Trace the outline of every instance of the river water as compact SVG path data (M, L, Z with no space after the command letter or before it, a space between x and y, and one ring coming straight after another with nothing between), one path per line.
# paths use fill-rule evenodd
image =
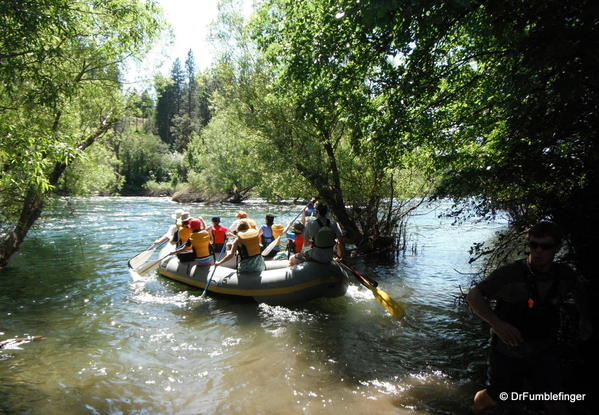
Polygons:
M401 321L393 320L366 289L353 281L345 297L319 300L291 307L276 307L228 298L207 296L200 298L202 292L154 275L134 280L127 269L127 260L143 250L168 228L174 210L182 206L207 219L219 213L225 226L232 222L236 206L177 205L163 198L91 198L60 201L44 215L8 267L0 271L0 341L15 337L40 336L44 338L0 351L0 413L57 414L424 414L467 413L474 392L480 388L485 368L485 332L478 320L455 301L461 287L468 287L474 269L467 264L469 246L492 237L505 223L468 223L453 227L450 219L439 217L445 207L420 209L409 225L412 250L399 258L397 264L372 266L381 288L406 307L408 315ZM286 224L302 207L270 207L276 222ZM260 223L269 207L257 203L243 208Z

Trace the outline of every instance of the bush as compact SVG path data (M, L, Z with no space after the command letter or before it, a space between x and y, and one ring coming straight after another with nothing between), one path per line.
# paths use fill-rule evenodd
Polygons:
M171 196L178 192L184 191L189 185L185 183L178 183L174 184L171 182L157 182L153 180L150 180L143 185L143 187L146 191L147 195L152 196Z
M121 139L120 148L120 159L122 163L121 173L125 178L125 182L123 188L123 193L128 194L138 194L144 192L144 186L148 181L161 182L169 182L175 177L177 182L182 171L182 156L170 153L167 145L161 141L158 137L150 134L136 133L127 133L129 134Z
M124 177L117 172L118 167L120 163L115 154L102 143L95 143L66 169L57 187L59 193L80 196L85 196L101 194L106 195L114 194L119 192L124 182Z

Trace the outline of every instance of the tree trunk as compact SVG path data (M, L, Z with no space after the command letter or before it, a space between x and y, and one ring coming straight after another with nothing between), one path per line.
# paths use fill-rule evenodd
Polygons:
M329 210L343 229L347 239L349 241L359 244L364 240L364 236L349 215L346 209L340 181L340 176L333 147L327 139L322 144L327 156L330 175L325 172L319 173L306 169L304 165L300 162L296 163L295 167L319 192L318 199L328 206Z
M26 192L19 217L12 231L9 232L0 238L0 268L6 266L10 257L16 252L27 235L28 232L35 222L41 215L48 196L39 189L31 188ZM91 135L81 142L78 148L81 152L91 145L100 137L106 133L114 123L114 119L105 118L98 129ZM55 186L64 172L67 166L67 162L60 162L55 164L50 174L49 181L50 185Z
M5 235L0 242L0 268L6 266L10 257L19 249L21 243L26 236L29 230L34 223L40 216L45 203L39 192L31 189L26 194L18 220L12 231Z

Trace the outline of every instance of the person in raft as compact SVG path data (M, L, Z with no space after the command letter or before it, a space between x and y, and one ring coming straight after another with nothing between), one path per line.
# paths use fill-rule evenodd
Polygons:
M164 235L154 241L154 245L158 245L169 240L171 244L176 244L177 240L175 237L177 230L177 222L181 217L182 214L187 213L182 209L177 209L173 215L171 215L171 218L175 219L175 223L171 225ZM189 213L186 214L189 215Z
M277 236L273 231L273 227L275 216L271 214L266 214L265 219L265 225L262 225L259 231L261 246L261 250L264 250L269 244L275 240ZM275 257L280 250L279 246L275 246L264 258L271 258Z
M255 229L251 229L247 221L241 220L237 228L237 233L230 252L222 259L216 262L216 267L228 261L237 253L240 257L240 261L237 269L239 273L250 272L260 272L266 269L265 263L260 251L260 241L259 232Z
M560 355L558 350L557 337L560 321L560 306L568 297L576 302L580 318L580 334L582 339L588 339L592 331L588 317L582 282L578 280L572 269L565 264L554 262L554 258L560 248L562 236L558 227L553 222L539 222L528 230L528 245L530 252L526 258L498 268L468 292L467 300L471 308L480 318L491 326L491 345L487 375L487 388L477 392L474 397L473 413L479 414L501 402L508 404L519 404L511 398L511 392L524 392L524 381L528 379L532 393L557 392L563 391L561 384ZM559 401L545 401L547 413L561 413L564 408ZM490 300L497 301L494 310L490 306Z
M174 252L181 262L195 261L198 265L209 266L214 264L213 256L210 250L211 241L209 232L205 229L201 220L197 219L190 219L187 227L191 232L183 247Z
M304 241L303 233L304 229L304 224L300 222L296 222L293 226L292 231L286 234L287 238L287 254L288 258L292 255L302 252Z
M192 260L190 254L189 256L189 251L191 251L191 247L187 245L187 243L192 232L191 228L189 227L189 223L191 220L190 214L188 212L184 212L177 221L177 230L175 233L174 238L176 247L176 251L174 252L181 261Z
M220 224L220 217L216 216L211 218L212 224L208 229L208 231L210 234L213 242L212 243L213 251L216 258L220 257L224 246L226 242L226 238L228 229Z
M239 223L243 220L245 220L248 224L251 229L257 229L257 225L255 221L249 218L248 217L247 213L244 211L238 211L235 216L236 219L234 221L230 226L228 230L228 235L231 236L235 236L236 233L238 228Z
M316 211L316 219L306 223L303 233L304 241L304 247L309 247L310 249L296 254L291 257L289 261L291 266L307 261L312 261L327 264L333 260L335 253L341 260L344 253L342 239L342 232L338 224L334 220L327 218L328 208L326 205L317 202L315 207Z
M315 208L316 198L312 198L308 204L307 205L304 212L305 214L305 216L314 216L316 211Z

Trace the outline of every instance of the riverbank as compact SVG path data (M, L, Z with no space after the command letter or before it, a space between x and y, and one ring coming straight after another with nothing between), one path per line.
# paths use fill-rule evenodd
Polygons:
M174 188L170 186L153 186L138 192L128 192L116 195L96 195L100 197L146 197L169 198L174 202L182 204L192 203L213 204L221 204L226 203L235 205L254 204L261 203L276 206L305 205L309 202L303 199L287 200L283 200L276 203L270 202L256 197L251 193L241 201L238 197L228 195L223 193L210 193L194 189L189 185L185 184Z

